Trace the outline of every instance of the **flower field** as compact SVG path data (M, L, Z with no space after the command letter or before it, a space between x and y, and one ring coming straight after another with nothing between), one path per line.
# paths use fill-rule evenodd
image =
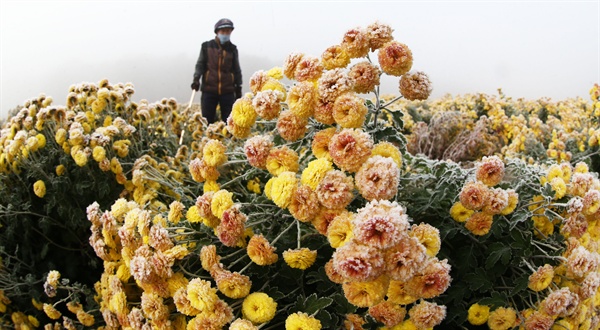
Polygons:
M170 97L153 103L135 99L133 84L102 82L73 84L63 105L44 95L27 101L13 112L0 130L0 327L24 329L275 329L298 330L339 329L598 329L600 325L600 168L599 145L600 86L592 86L589 100L515 100L499 91L498 95L475 94L427 100L433 88L427 74L413 70L414 57L408 46L394 39L392 27L375 22L367 27L348 30L337 44L326 49L319 57L298 52L290 54L279 67L253 73L249 81L250 91L236 102L227 121L207 126L196 104L189 108ZM380 95L380 75L398 76L398 95Z

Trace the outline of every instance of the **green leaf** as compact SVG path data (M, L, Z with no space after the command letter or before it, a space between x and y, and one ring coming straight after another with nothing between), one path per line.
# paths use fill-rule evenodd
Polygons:
M504 306L507 304L508 298L506 294L502 292L499 292L496 291L492 292L491 296L486 298L481 299L478 303L481 305L491 305L493 308L498 307Z
M485 264L485 269L490 269L495 266L498 261L501 261L503 265L507 265L510 260L512 253L511 247L499 242L498 242L490 245L488 251L488 257Z
M335 311L340 314L348 314L353 313L357 310L356 306L348 302L344 295L340 294L341 293L338 293L331 295L335 303L334 306Z
M333 303L333 299L328 297L323 297L319 298L315 292L313 294L305 298L299 295L296 305L297 309L306 313L310 315L318 311L327 307Z
M510 295L511 297L516 295L522 291L523 291L528 288L529 278L526 276L522 276L515 281L515 286L512 291L511 289Z
M473 291L477 291L484 292L493 286L493 282L491 280L490 275L481 268L477 268L474 272L466 274L464 280L469 284L469 288Z

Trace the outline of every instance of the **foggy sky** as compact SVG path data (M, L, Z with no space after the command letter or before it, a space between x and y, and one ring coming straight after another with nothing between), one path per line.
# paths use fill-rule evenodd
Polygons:
M409 46L414 56L413 69L427 72L435 88L431 100L446 94L486 93L495 95L500 87L510 97L533 99L549 97L556 101L577 96L589 99L588 92L594 83L600 82L600 1L474 1L312 2L90 1L22 1L0 0L0 118L5 118L9 110L42 93L54 97L54 105L64 105L69 85L85 82L97 82L106 77L111 83L132 82L135 87L134 101L145 99L154 102L166 97L174 97L183 104L189 102L193 72L201 43L214 37L213 24L223 16L233 20L235 27L231 40L239 48L245 92L251 75L256 71L282 65L287 54L296 50L319 58L327 47L340 43L343 35L350 28L366 26L376 21L392 25L395 39ZM398 94L398 78L382 78L382 92ZM376 54L371 53L371 59L376 61Z

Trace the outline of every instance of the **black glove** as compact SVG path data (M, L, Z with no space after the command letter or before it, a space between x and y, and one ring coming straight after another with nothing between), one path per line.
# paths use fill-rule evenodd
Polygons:
M198 91L200 87L200 85L199 81L194 81L191 85L191 89L196 90L194 91Z
M236 86L235 89L235 98L238 99L242 97L242 87L240 86Z

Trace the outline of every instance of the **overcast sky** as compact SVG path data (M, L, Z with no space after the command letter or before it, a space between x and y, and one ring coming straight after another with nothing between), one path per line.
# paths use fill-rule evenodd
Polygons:
M147 99L152 102L165 97L174 97L183 104L189 102L193 72L201 43L214 37L213 25L221 17L230 18L236 27L231 39L239 48L245 91L250 77L255 71L281 65L292 50L319 57L328 46L339 44L344 33L350 28L366 26L376 21L392 25L395 39L409 46L414 56L413 70L427 71L434 86L433 99L448 93L455 95L481 92L495 95L499 87L510 97L533 99L548 97L555 101L578 96L587 98L591 87L600 80L600 1L436 1L338 2L316 1L273 2L135 1L25 1L0 0L0 118L5 118L9 110L42 93L53 97L56 104L64 105L69 85L83 82L97 82L106 77L111 83L132 82L136 90L133 100ZM398 78L382 79L382 91L397 94Z

